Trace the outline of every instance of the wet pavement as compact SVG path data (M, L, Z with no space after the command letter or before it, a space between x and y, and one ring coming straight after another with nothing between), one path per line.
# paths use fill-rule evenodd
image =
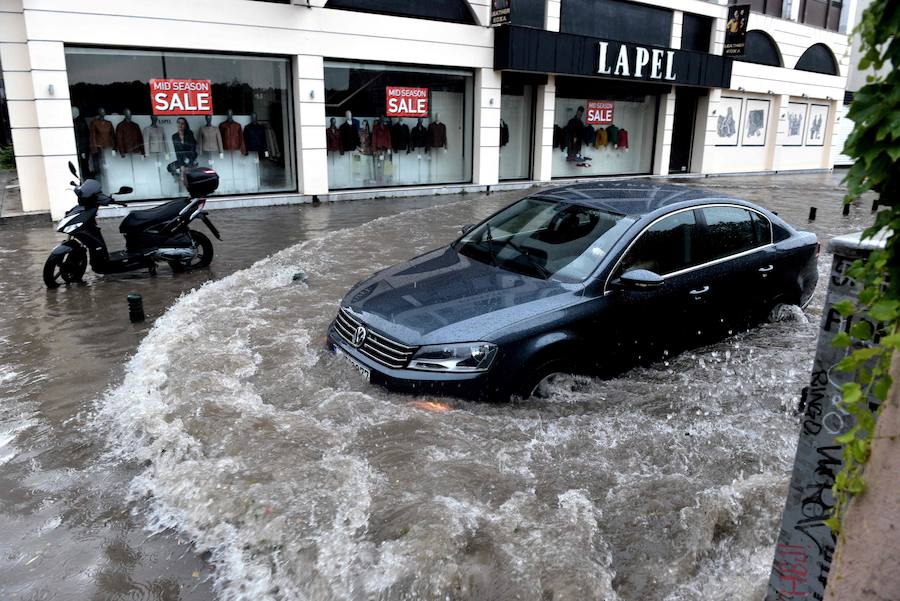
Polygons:
M549 400L497 405L395 395L362 384L351 369L321 350L322 335L344 291L368 273L447 242L463 223L472 223L525 194L515 193L366 201L213 212L211 217L224 234L211 270L191 273L86 278L86 284L47 292L40 279L41 265L58 237L48 224L0 221L0 599L685 599L759 599L764 590L796 441L794 406L811 364L824 284L803 313L608 381L569 377L556 384ZM760 202L792 223L827 237L863 228L873 219L865 201L841 217L839 174L683 180ZM132 290L143 294L148 323L130 325L124 296ZM102 224L114 248L117 221ZM806 224L809 206L818 206L818 221ZM822 253L819 273L827 273L830 257Z

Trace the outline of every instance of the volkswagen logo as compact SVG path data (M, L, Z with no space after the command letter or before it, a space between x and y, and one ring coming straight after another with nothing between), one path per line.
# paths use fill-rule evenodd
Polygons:
M352 343L355 348L360 348L364 343L366 339L367 335L367 331L365 327L359 326L355 331L353 336Z

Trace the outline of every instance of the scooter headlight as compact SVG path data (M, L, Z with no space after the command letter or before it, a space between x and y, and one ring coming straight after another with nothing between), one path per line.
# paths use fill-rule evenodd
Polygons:
M497 353L497 346L493 344L484 342L426 346L420 348L413 357L409 365L410 369L447 372L481 372L489 369Z
M77 223L65 226L62 230L62 232L68 234L76 230L82 224L78 223Z

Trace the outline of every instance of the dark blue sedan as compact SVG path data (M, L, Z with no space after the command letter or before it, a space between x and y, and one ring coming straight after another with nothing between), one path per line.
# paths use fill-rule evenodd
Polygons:
M377 273L353 287L343 300L328 335L334 350L346 357L370 381L393 390L495 399L530 396L545 379L559 372L612 375L624 369L715 340L759 322L778 302L806 306L816 285L818 244L814 234L796 230L772 213L752 203L693 188L643 182L606 182L571 186L536 193L501 210L477 226L466 226L463 236L453 243Z

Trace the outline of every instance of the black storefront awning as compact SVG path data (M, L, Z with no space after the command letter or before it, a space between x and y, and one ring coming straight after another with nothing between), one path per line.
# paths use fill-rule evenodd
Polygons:
M508 25L495 29L494 69L610 78L620 80L712 88L730 88L732 59L706 53L615 41L512 25Z

